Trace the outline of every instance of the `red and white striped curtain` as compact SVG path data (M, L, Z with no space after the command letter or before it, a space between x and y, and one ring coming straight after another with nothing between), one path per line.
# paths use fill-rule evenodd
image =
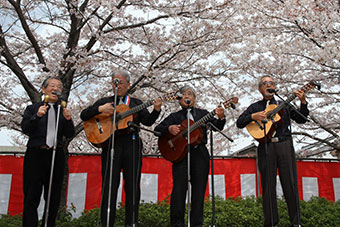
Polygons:
M69 156L69 173L67 197L66 203L70 207L76 207L74 217L80 216L83 210L91 209L100 205L101 187L101 166L100 156L88 155ZM258 195L261 190L259 186L256 167L256 160L252 158L246 158L236 159L214 159L214 189L215 194L223 198L234 197L254 196ZM298 177L298 182L300 199L308 200L313 196L318 196L323 197L331 201L336 201L340 199L340 162L323 162L297 161ZM9 155L0 156L0 214L8 214L13 215L21 213L23 208L22 174L23 162L23 156L17 157ZM172 184L171 167L171 163L162 158L154 157L144 157L143 160L141 184L141 200L145 202L155 202L163 200L171 193ZM124 202L124 193L121 182L118 195L118 202ZM211 195L211 174L208 181L206 196ZM279 179L277 185L277 191L279 197L283 195ZM41 218L44 202L42 198L38 209Z

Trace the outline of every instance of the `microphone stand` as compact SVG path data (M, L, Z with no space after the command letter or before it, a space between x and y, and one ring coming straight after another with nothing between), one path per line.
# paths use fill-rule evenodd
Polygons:
M60 102L61 101L59 95L58 97L58 105L57 116L55 132L54 139L54 144L52 153L52 157L50 173L49 185L46 206L45 218L44 227L47 227L48 218L49 214L49 209L51 197L52 184L54 169L55 159L57 144L57 139L59 123L61 105ZM50 108L54 108L51 104Z
M133 171L133 180L132 178L133 184L132 183L133 188L133 192L132 190L133 196L132 196L133 201L132 203L133 207L132 212L132 226L135 227L136 225L136 189L137 185L136 178L138 175L139 168L137 168L137 173L135 167L136 162L135 158L136 146L136 129L131 127L130 128L133 133L132 135L133 145L132 161ZM136 172L136 175L135 174Z
M279 98L288 106L291 108L301 116L304 120L308 121L310 120L306 118L308 117L306 117L298 110L289 102L285 100L279 95L278 95L276 91L273 93Z
M187 105L187 143L187 174L188 180L187 189L188 205L187 203L188 217L188 227L190 227L190 220L191 216L190 213L191 195L191 185L190 166L190 114L191 108L189 108L190 102L190 100L185 100Z
M132 138L133 140L133 207L132 222L132 226L135 227L136 225L136 198L137 182L139 181L135 180L138 179L140 167L138 165L137 172L135 169L135 152L137 151L136 148L136 135L140 129L141 130L142 130L150 132L156 135L156 136L160 136L162 134L159 132L147 129L138 125L131 121L130 120L127 124L132 132L133 132ZM140 163L140 159L138 159L138 164ZM135 174L136 171L136 176Z
M112 141L110 151L110 164L109 183L108 192L107 211L107 219L106 226L109 227L110 207L112 205L111 201L111 197L112 177L113 166L114 158L115 151L114 150L115 139L116 119L116 113L117 99L118 85L119 81L117 79L115 82L114 102L114 111L112 121L113 128L112 129L112 137L111 135ZM104 192L106 184L106 179L107 169L108 165L106 163L105 176L102 191L102 201L100 202L104 202L103 201ZM109 161L108 159L107 162Z
M133 122L129 121L127 124L128 126L132 128L136 128L142 130L152 133L156 136L161 136L161 133L160 132L151 130L138 125Z
M210 132L210 153L211 153L210 157L211 163L211 187L212 193L211 191L212 197L212 227L215 227L215 201L214 182L214 166L213 162L214 158L213 149L213 130L211 129L215 129L217 131L230 141L233 142L233 140L227 136L220 130L214 125L210 122L208 122L207 125Z

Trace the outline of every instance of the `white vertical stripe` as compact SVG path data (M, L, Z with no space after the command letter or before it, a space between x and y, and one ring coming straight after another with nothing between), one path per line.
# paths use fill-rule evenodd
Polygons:
M12 174L0 174L0 214L7 214L10 195L11 185L12 178Z
M241 185L241 197L254 196L256 196L256 175L254 174L242 174L240 175Z
M340 200L340 178L334 178L332 179L333 181L334 193L335 201L336 201Z
M278 177L277 175L276 180L277 185L276 183L276 189L277 197L283 197L283 191L279 176Z
M69 174L68 188L67 201L67 205L68 209L71 209L72 215L75 219L76 218L80 217L82 213L85 208L86 190L87 180L87 173L73 173ZM75 208L75 210L72 209Z
M120 176L120 182L118 190L116 205L117 209L119 205L119 203L123 202L122 201L122 192L123 188L122 190L123 186L122 187L123 183L123 175L121 171Z
M316 177L302 177L303 195L303 200L308 201L313 196L319 196L318 185L318 181Z
M226 195L226 191L225 186L226 188L225 180L225 176L222 174L214 174L214 192L215 196L219 196L225 199ZM209 188L210 196L212 193L211 176L210 174L209 176L209 180L208 185L209 183Z
M143 201L147 203L150 202L157 202L158 198L158 174L142 174L141 177L141 201Z
M41 197L40 202L38 208L38 218L41 219L42 219L43 215L44 208L45 202L43 195L44 195L44 190L43 188Z

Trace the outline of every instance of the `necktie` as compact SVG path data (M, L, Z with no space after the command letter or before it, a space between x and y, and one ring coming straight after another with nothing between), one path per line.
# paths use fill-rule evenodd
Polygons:
M46 140L46 144L50 147L53 147L54 143L55 134L56 128L55 130L56 119L54 105L52 104L51 103L49 108L48 115L47 132Z

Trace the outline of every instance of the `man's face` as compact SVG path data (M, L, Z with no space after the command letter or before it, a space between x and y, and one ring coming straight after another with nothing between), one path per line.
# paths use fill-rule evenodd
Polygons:
M269 77L265 77L263 78L262 78L261 82L261 86L259 88L260 93L262 94L265 99L271 99L273 97L274 93L270 93L269 94L268 89L275 89L275 83L273 79L274 78Z
M130 87L130 83L126 80L125 76L117 74L118 75L114 75L112 79L113 79L113 80L117 78L118 79L119 79L117 95L119 96L123 96L127 94L127 92ZM112 86L113 86L113 90L115 90L115 83L113 83Z
M188 89L189 90L184 91L182 99L181 98L179 102L182 107L188 107L188 103L187 105L186 100L190 100L189 108L190 107L192 107L195 103L195 98L194 94L192 90Z
M49 98L48 102L54 103L58 101L58 96L57 96L54 94L52 94L56 91L60 91L58 92L62 93L62 85L61 81L60 81L56 79L49 79L48 82L48 84L46 88L42 87L42 93L49 96Z

